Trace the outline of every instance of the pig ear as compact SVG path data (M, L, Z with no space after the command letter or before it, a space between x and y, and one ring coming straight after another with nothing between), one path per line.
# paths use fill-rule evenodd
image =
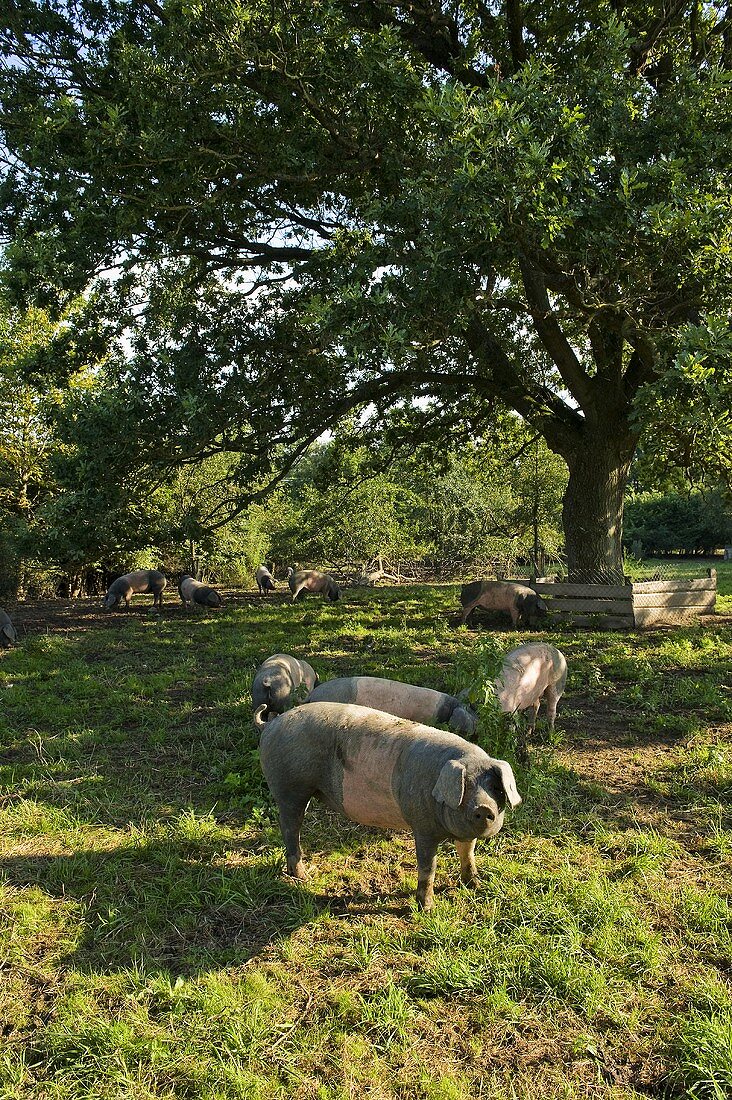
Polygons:
M465 767L458 761L450 760L442 767L432 794L437 802L443 802L453 809L457 809L462 801L465 788Z
M511 766L508 762L500 760L496 760L494 766L499 774L508 804L513 809L521 803L522 799L517 790L515 779Z

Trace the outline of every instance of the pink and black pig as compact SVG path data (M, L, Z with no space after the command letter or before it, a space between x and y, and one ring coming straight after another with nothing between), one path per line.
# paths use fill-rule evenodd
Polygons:
M255 572L255 578L260 594L265 596L270 592L275 590L275 581L269 569L265 564L260 564Z
M516 583L494 580L479 580L461 586L460 601L463 609L459 624L465 623L471 613L476 609L504 611L510 615L513 628L521 624L533 629L539 629L548 613L547 605L530 587Z
M318 683L318 675L308 662L294 657L288 654L278 653L267 658L257 669L252 686L252 702L255 709L265 721L273 715L282 713L305 699Z
M211 608L221 607L222 601L220 594L213 588L206 585L189 575L184 575L181 580L178 589L180 597L185 607L192 603Z
M162 608L163 596L167 583L165 575L160 570L150 569L135 571L117 578L110 586L106 594L103 606L109 609L121 604L128 610L132 595L150 592L153 596L153 607Z
M0 607L0 646L8 646L15 645L17 641L17 636L15 628L9 615Z
M262 770L279 810L288 873L296 878L306 877L299 835L308 803L313 797L359 824L397 831L411 831L414 835L418 868L417 904L424 908L432 906L438 845L447 838L454 841L460 861L462 882L469 884L476 882L475 840L496 835L502 826L506 805L514 809L521 801L510 765L456 735L358 705L324 702L297 707L265 723L262 708L255 713L254 724L261 733L260 755Z
M306 593L323 594L332 602L337 601L340 597L341 593L338 586L330 575L322 573L316 570L304 570L296 571L288 566L287 577L287 582L292 594L292 600L303 599Z
M368 676L353 676L326 681L317 686L308 698L307 702L329 701L354 703L414 721L424 723L443 723L459 734L473 734L479 717L467 700L432 689L383 678Z
M505 655L500 673L494 682L494 688L501 710L506 713L524 712L529 718L528 733L533 732L541 702L545 702L549 729L554 729L557 706L566 686L567 674L567 663L564 654L550 643L527 643L512 650Z

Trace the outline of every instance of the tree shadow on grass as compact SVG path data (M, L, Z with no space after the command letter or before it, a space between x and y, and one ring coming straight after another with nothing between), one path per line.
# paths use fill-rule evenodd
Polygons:
M36 886L52 897L79 902L84 932L66 963L86 971L109 970L136 965L187 976L211 969L241 965L316 917L328 903L282 875L276 858L256 856L237 864L218 862L208 847L186 843L152 842L105 851L93 850L66 856L29 856L0 858L0 877L16 888Z
M615 747L617 752L595 759L593 768L579 772L568 759L558 760L550 749L533 747L531 765L519 787L524 799L519 815L531 812L530 831L546 836L574 834L581 841L588 841L588 825L619 832L650 830L684 845L688 838L693 848L700 833L705 832L704 818L714 809L717 828L732 830L732 809L725 783L720 783L704 773L686 774L684 783L668 786L658 780L674 778L669 755L657 757L655 765L643 767L634 760L633 744Z

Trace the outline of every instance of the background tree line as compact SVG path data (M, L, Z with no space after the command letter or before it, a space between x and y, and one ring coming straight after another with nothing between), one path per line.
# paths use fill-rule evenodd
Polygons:
M35 340L28 357L49 346L54 326L42 311L31 317L6 309L3 333L5 356L0 362L0 582L3 592L42 594L96 590L110 574L138 566L163 565L170 570L198 569L225 583L250 583L254 567L267 558L279 565L314 563L340 566L354 574L421 567L435 573L463 565L527 560L538 547L554 556L561 543L561 497L567 474L561 462L515 418L507 418L499 432L459 450L438 453L430 443L396 459L383 448L366 450L347 426L330 439L314 443L280 483L252 504L257 487L237 485L237 455L221 451L187 464L173 463L164 471L141 456L127 465L125 481L105 474L109 458L106 439L90 429L89 408L97 425L100 405L111 418L120 415L102 365L84 365L51 392L44 379L36 384L19 374L18 342Z
M379 447L364 448L356 420L343 422L336 433L311 445L276 487L238 482L238 455L221 449L192 462L150 463L137 447L134 418L125 424L131 450L125 457L125 479L117 478L119 427L107 437L98 435L100 419L120 420L130 411L120 402L102 356L95 358L90 347L66 346L57 386L48 385L48 357L59 352L62 332L74 330L38 307L20 310L6 303L0 314L0 584L3 593L44 595L98 590L111 575L138 566L164 565L169 570L197 569L224 583L250 583L254 567L266 558L281 568L293 563L335 566L354 576L419 570L449 576L490 569L534 568L546 558L551 569L559 568L563 549L562 500L568 474L564 463L515 414L497 418L483 437L446 451L428 437L409 454L390 452L386 439ZM682 491L678 474L660 476L656 465L639 459L627 508L626 544L649 553L711 551L732 539L729 498L720 487Z

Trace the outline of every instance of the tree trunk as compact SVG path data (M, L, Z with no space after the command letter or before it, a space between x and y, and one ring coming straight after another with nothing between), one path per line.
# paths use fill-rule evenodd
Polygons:
M624 496L631 462L636 444L635 437L624 435L612 439L602 438L587 439L563 455L569 469L569 479L563 502L562 516L569 577L589 583L593 581L621 583L623 575L622 535Z

